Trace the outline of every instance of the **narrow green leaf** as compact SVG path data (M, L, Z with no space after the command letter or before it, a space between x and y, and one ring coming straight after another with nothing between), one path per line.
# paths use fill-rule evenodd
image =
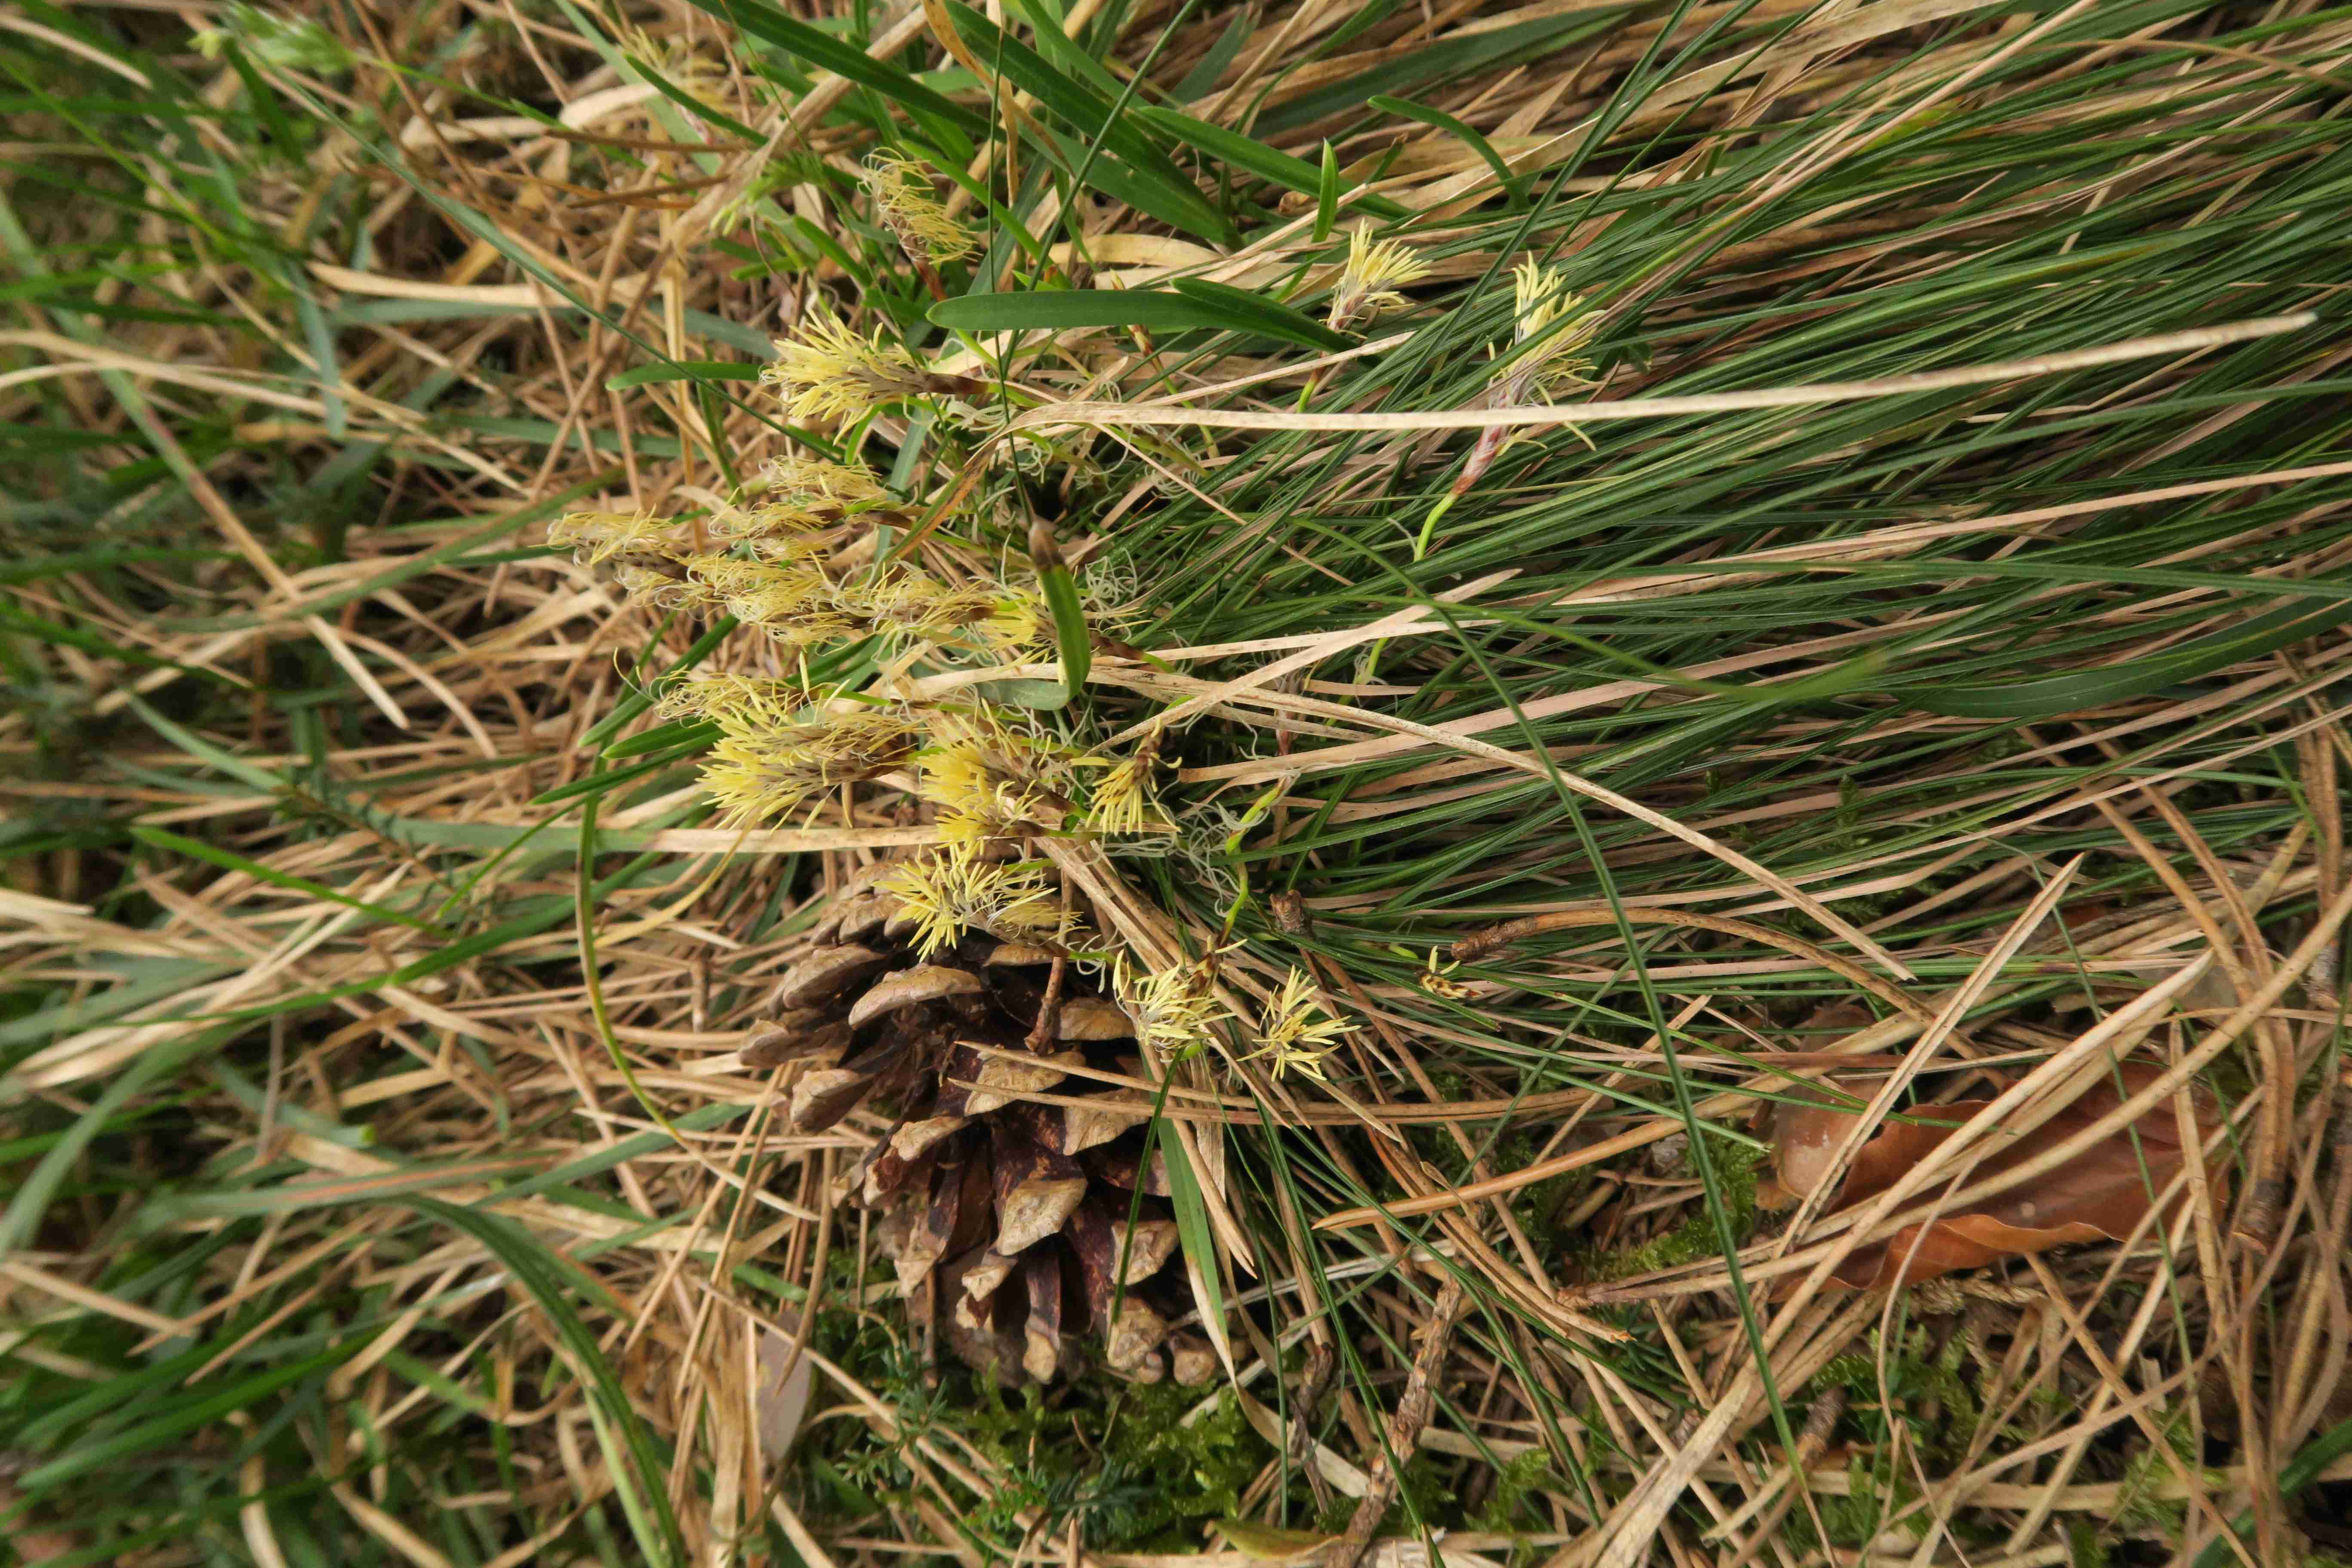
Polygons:
M645 689L629 693L583 734L580 743L583 749L603 746L630 722L654 706L667 685L700 664L740 624L733 616L722 616L707 629L678 659L646 684Z
M138 698L130 697L127 704L163 738L191 756L269 796L277 796L287 788L285 778L237 757L177 725Z
M360 582L331 590L267 618L272 620L322 612L373 595L429 572L466 555L488 542L566 511L579 500L605 489L625 471L616 468L599 471L560 492L496 518L449 541L404 558ZM212 632L243 629L262 624L265 617L256 615L234 615L215 618L164 621L160 624L170 629Z
M1260 14L1249 5L1234 6L1232 16L1221 37L1173 90L1172 97L1179 102L1193 102L1212 92L1255 28Z
M51 644L71 647L102 658L119 659L140 668L181 669L186 668L117 644L100 636L41 617L23 614L9 606L0 605L0 626ZM189 674L203 674L215 679L219 678L215 672L189 670Z
M1581 38L1596 36L1620 25L1622 11L1600 13L1573 11L1490 30L1463 35L1423 47L1381 53L1381 63L1370 69L1310 90L1268 108L1253 124L1258 132L1276 134L1311 124L1333 113L1355 113L1375 93L1404 90L1424 82L1459 80L1483 64L1506 59L1531 59L1543 50L1562 48ZM1364 5L1357 18L1376 24L1386 4ZM1349 33L1345 26L1324 41L1326 50L1336 48Z
M534 807L558 806L590 796L603 796L624 785L661 772L707 749L707 742L697 741L660 752L631 765L585 776L543 792L530 800Z
M964 296L933 305L928 319L954 331L979 332L1060 330L1094 327L1130 327L1162 332L1211 330L1254 333L1318 349L1347 348L1349 342L1296 311L1242 290L1211 283L1187 289L1185 280L1171 289L1045 290Z
M1027 22L1038 49L1056 67L1108 99L1116 101L1127 89L1112 73L1077 45L1036 0L1006 0L1007 5Z
M1223 245L1239 244L1238 230L1200 192L1190 178L1131 120L1132 110L1124 112L1088 88L1063 74L1046 60L959 0L947 0L948 13L978 58L994 63L1008 79L1128 167L1153 199L1137 203L1131 195L1121 197L1159 217ZM1082 156L1071 165L1074 174L1089 161ZM1097 172L1090 170L1086 177L1093 184Z
M546 1317L591 1395L590 1409L615 1485L646 1560L659 1568L683 1568L689 1556L667 1499L667 1486L669 1466L619 1383L596 1340L572 1302L574 1294L596 1292L596 1285L546 1249L521 1226L501 1216L423 1196L407 1200L418 1213L474 1238L490 1251Z
M161 829L133 824L129 830L135 839L151 847L252 877L260 881L361 911L377 919L438 935L450 935L445 928L420 917L352 897L335 889L254 862L232 852Z
M863 50L791 17L765 0L693 0L697 7L733 24L740 29L798 58L869 89L912 111L919 111L951 124L969 136L985 136L989 128L983 118L931 90L903 71L873 58Z
M1928 710L1958 717L2023 720L2042 719L2146 695L2254 658L2352 620L2352 605L2330 602L2316 606L2294 603L2264 614L2243 625L2125 665L2081 670L2037 680L1940 689L1924 688L1913 693L1914 700Z
M1228 245L1235 243L1213 208L1185 183L1181 189L1169 182L1145 176L1115 156L1090 149L1085 142L1041 120L1032 122L1033 128L1044 140L1036 143L1046 155L1045 161L1075 181L1082 174L1085 184L1171 226Z
M1374 95L1368 100L1368 106L1443 130L1463 141L1491 168L1512 209L1523 205L1519 187L1508 166L1484 136L1473 127L1454 116L1431 107L1388 95Z
M670 101L699 120L750 145L756 146L766 140L757 130L726 114L672 83L648 62L632 55L625 57L628 67L638 78Z
M618 761L661 752L684 745L704 746L717 740L723 731L715 722L698 719L681 719L612 742L600 754L606 760Z
M2352 1418L2330 1427L2304 1446L2278 1475L2278 1494L2282 1501L2291 1503L2298 1494L2320 1479L2328 1467L2352 1450ZM2210 1541L2196 1558L2192 1568L2223 1568L2238 1560L2229 1533ZM2256 1526L2252 1510L2240 1513L2231 1525L2231 1532L2242 1538L2253 1536Z
M278 1390L319 1375L356 1355L375 1336L366 1335L295 1363L270 1369L205 1398L187 1401L175 1409L107 1437L75 1448L26 1473L18 1483L24 1490L34 1493L72 1478L147 1452L181 1435L206 1426Z
M164 1079L201 1054L222 1047L242 1031L240 1026L223 1026L169 1040L141 1052L73 1121L17 1188L0 1217L0 1256L14 1253L30 1243L58 1189L82 1158L90 1142L153 1083Z
M1318 194L1318 213L1313 237L1318 245L1328 242L1334 227L1339 202L1340 173L1336 150L1327 139L1322 145L1320 179Z
M1040 574L1040 585L1053 616L1063 675L1064 701L1073 697L1083 688L1090 668L1091 642L1085 613L1070 571L1066 565L1055 565Z
M1191 1263L1207 1300L1201 1303L1203 1322L1223 1325L1225 1311L1214 1237L1199 1179L1172 1125L1157 1117L1150 1125L1155 1136L1152 1142L1163 1157L1181 1246Z
M763 367L740 362L684 361L667 364L638 366L608 378L604 384L607 390L620 391L648 384L675 382L758 381Z
M469 1206L483 1208L572 1185L634 1160L674 1150L677 1141L665 1131L651 1131L638 1133L487 1194ZM683 1131L703 1131L723 1127L754 1109L749 1104L721 1102L703 1105L675 1118L671 1125Z
M1230 165L1292 191L1319 196L1324 176L1317 166L1242 133L1161 106L1139 105L1129 109L1129 115L1175 139ZM1412 212L1389 198L1368 194L1354 204L1372 215L1393 219L1410 218Z

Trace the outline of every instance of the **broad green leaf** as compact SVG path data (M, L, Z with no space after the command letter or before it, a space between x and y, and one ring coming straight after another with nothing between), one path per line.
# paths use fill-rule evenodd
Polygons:
M1201 305L1227 314L1233 321L1250 324L1234 330L1255 331L1261 334L1328 351L1343 350L1355 346L1349 339L1265 296L1210 279L1183 278L1173 280L1174 291Z
M1224 1310L1214 1234L1199 1179L1171 1123L1156 1117L1150 1126L1155 1136L1146 1144L1146 1158L1155 1147L1163 1157L1181 1246L1208 1299L1201 1303L1203 1324L1222 1342Z
M1062 684L1063 702L1074 698L1085 684L1090 668L1091 644L1086 616L1069 568L1058 562L1040 574L1040 586L1052 613L1063 675Z

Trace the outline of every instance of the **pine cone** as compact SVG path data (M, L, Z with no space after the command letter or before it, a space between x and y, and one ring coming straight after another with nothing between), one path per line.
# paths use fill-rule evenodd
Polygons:
M1170 1322L1192 1309L1181 1268L1164 1163L1142 1160L1147 1097L1072 1071L1088 1068L1139 1078L1132 1023L1119 1006L1066 963L1046 1045L1030 1047L1051 989L1052 951L975 934L925 961L911 949L914 927L888 891L869 883L845 892L773 994L774 1017L748 1035L740 1059L753 1069L800 1064L790 1091L789 1130L816 1133L868 1107L888 1125L835 1195L882 1215L877 1233L910 1302L930 1301L942 1339L964 1362L1009 1384L1051 1381L1074 1366L1078 1336L1093 1335L1108 1370L1136 1381L1205 1381L1216 1364L1205 1340L1171 1333ZM1072 1103L1043 1103L1021 1097L1043 1092Z

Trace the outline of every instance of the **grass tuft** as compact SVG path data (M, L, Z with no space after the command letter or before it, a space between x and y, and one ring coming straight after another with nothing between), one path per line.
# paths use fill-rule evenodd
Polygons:
M2342 933L2352 425L2343 359L2346 16L2317 6L1677 4L1528 10L1143 5L793 8L761 0L636 4L161 10L25 4L0 19L0 1535L28 1563L995 1562L1133 1567L1185 1552L1400 1554L1413 1536L1472 1563L2319 1561L2347 1459ZM925 847L1012 836L1073 891L1057 926L1168 1016L1139 1048L1218 1382L1190 1391L1084 1376L1013 1394L940 1363L869 1226L834 1199L887 1119L787 1135L781 1080L737 1052L831 895L886 862L985 868ZM2056 1110L2103 1051L2227 1089L2228 1123L2169 1225L1865 1300L1809 1284L1872 1237L1855 1212L1756 1222L1764 1105L1837 1067L1897 1108L2019 1082L2021 1117ZM1963 1152L1922 1166L1915 1208L1968 1184ZM983 927L1005 901L940 897L940 921Z

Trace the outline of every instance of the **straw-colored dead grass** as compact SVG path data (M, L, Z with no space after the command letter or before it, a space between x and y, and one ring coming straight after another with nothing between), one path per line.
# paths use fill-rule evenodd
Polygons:
M387 443L387 520L348 530L341 559L289 569L246 518L259 458L188 464L194 502L235 558L120 603L69 580L12 589L24 611L97 631L173 668L51 643L49 674L84 694L103 765L5 785L12 810L134 816L142 849L69 848L1 897L12 984L64 987L88 1011L18 1062L6 1091L70 1117L213 1021L246 1017L267 1042L267 1075L193 1077L184 1102L210 1170L272 1172L248 1210L210 1193L163 1220L192 1247L251 1213L265 1217L204 1263L202 1301L162 1310L109 1295L95 1211L0 1261L14 1323L94 1312L173 1343L267 1303L248 1340L354 1289L391 1327L335 1372L322 1466L457 1407L455 1442L511 1450L500 1561L530 1562L617 1485L663 1489L695 1561L772 1527L811 1565L950 1554L1116 1567L1160 1559L1091 1545L1066 1500L1026 1492L1007 1449L911 1414L876 1347L906 1333L874 1285L868 1237L830 1200L883 1121L793 1138L774 1124L778 1084L734 1051L825 893L878 858L934 836L905 796L863 791L821 821L737 833L698 816L682 775L650 798L611 796L584 835L591 775L631 765L583 743L702 628L629 606L597 573L534 544L567 504L680 511L794 448L763 404L706 401L691 381L608 390L641 342L677 361L727 357L856 290L814 249L802 271L764 272L715 249L730 203L758 190L854 248L841 211L793 162L865 152L856 127L823 121L850 89L823 73L781 98L696 7L633 8L642 55L766 142L681 142L665 100L565 25L504 5L415 8L351 41L421 59L466 27L452 70L481 89L562 102L560 130L365 65L330 98L379 99L400 176L338 140L310 168L256 179L255 210L289 231L364 193L345 239L368 237L365 266L312 258L321 298L369 308L331 386L220 361L201 329L124 325L99 339L8 333L95 429L215 398L248 449L303 463L359 440ZM1232 1533L1205 1560L1348 1554L1378 1539L1384 1563L1416 1550L1382 1505L1442 1466L1472 1506L1520 1488L1500 1531L1459 1529L1442 1544L1544 1565L1963 1563L2024 1568L2084 1550L2189 1552L2250 1515L2244 1545L2214 1561L2284 1563L2310 1548L2279 1479L2347 1476L2342 802L2351 738L2336 689L2351 643L2317 636L2189 693L2133 694L2026 728L2000 764L1932 751L1900 785L1973 826L1790 876L1738 847L1850 808L1832 769L1806 761L1766 799L1720 815L1682 783L1636 794L1559 775L1610 822L1609 897L1548 892L1557 847L1519 844L1424 884L1450 901L1430 921L1339 884L1299 906L1367 942L1455 945L1381 973L1317 946L1300 962L1360 1026L1334 1092L1239 1070L1151 1063L1208 1187L1239 1406L1274 1447L1236 1508L1328 1504L1312 1542ZM1989 514L1714 547L1519 597L1506 571L1308 632L1155 647L1153 662L1097 656L1105 698L1189 706L1250 739L1186 757L1179 788L1240 794L1339 778L1323 821L1376 826L1580 765L1600 742L1532 747L1520 725L1679 695L1648 676L1437 716L1380 705L1429 676L1414 649L1486 616L1597 612L1721 594L1801 561L1834 568L2058 537L2093 512L2316 483L2352 472L2327 456ZM1312 3L1255 11L1194 112L1458 216L1494 197L1483 153L1445 132L1318 96L1422 53L1463 47L1467 68L1403 90L1470 122L1515 172L1555 168L1662 43L1687 44L1734 9L1403 8L1338 42L1351 8ZM2167 1064L2121 1119L2228 1089L2227 1130L2187 1163L2187 1200L2130 1239L1861 1297L1826 1284L1839 1260L1966 1191L1987 1143L2078 1095L2113 1053ZM1608 132L1615 147L1648 135L1791 123L1826 107L1811 175L1892 132L1852 104L1980 104L1992 68L2037 48L2053 22L2024 15L1925 32L1979 8L1767 3L1767 45L1699 51ZM1687 1114L1661 1105L1660 1042L1590 1022L1570 994L1630 992L1632 966L1670 989L1694 1114L1744 1125L1789 1079L1980 1100L1979 1068L2014 1083L1975 1140L1952 1140L1871 1204L1756 1232L1735 1256L1702 1227L1754 1152L1709 1139L1696 1165ZM1740 350L1718 298L1755 298L1804 277L1933 279L2026 220L2033 197L1993 224L1903 205L1822 214L1803 228L1744 235L1611 302L1619 319L1646 296L1683 374ZM1049 405L1027 420L1126 429L1139 397L1175 393L1257 428L1283 429L1300 387L1347 361L1174 369L1101 334L1033 348L1016 371ZM515 1221L595 1282L575 1299L628 1404L676 1458L633 1483L576 1346L518 1286L514 1260L470 1232L420 1237L409 1196ZM1230 255L1107 212L1085 256L1055 257L1100 287L1183 275L1264 289L1328 247L1297 221ZM2200 92L2248 118L2307 112L2352 46L2342 23L2296 35L2292 58L2170 39ZM1829 672L1944 613L1930 601L1861 603L1685 680ZM1205 903L1167 909L1124 862L1057 849L1098 929L1160 961L1213 943ZM2230 622L2197 593L2116 599L2066 628L2110 640L2069 668L2123 668ZM2347 545L2321 524L2345 492L2148 566L2267 549L2283 578L2339 580ZM803 1518L823 1489L778 1484L766 1449L796 1429L835 1465L887 1455L896 1489L864 1518ZM1094 526L1146 526L1164 494L1215 495L1223 457L1129 435L1130 484ZM2255 754L2292 755L2292 805L2217 846L2183 805ZM226 265L175 272L156 288L244 313L294 362L310 345ZM352 1470L331 1494L357 1524L412 1563L453 1560ZM2125 903L2032 835L2105 831L2146 868ZM1727 773L1809 758L1822 725L1796 708L1725 749ZM242 723L188 730L169 701L182 668L251 687ZM1960 731L1976 721L1898 706L1843 734L1857 755ZM1184 79L1234 26L1221 9L1179 25L1149 62L1152 80ZM1438 1001L1495 1008L1502 1039L1574 1082L1523 1093L1502 1057ZM1567 195L1700 177L1703 152L1580 174ZM875 23L876 56L947 60L920 6ZM1376 497L1419 426L1354 453L1334 494ZM1432 283L1463 282L1513 258L1507 244L1458 243L1433 260ZM1879 1007L1815 1012L1745 994L1780 975ZM1234 984L1271 987L1289 959L1255 931ZM2123 395L2155 395L2199 360L2169 343ZM1313 1151L1295 1189L1265 1176L1269 1143ZM705 668L763 671L777 655L738 637ZM782 1366L815 1367L804 1413L777 1408ZM2158 45L2120 36L2075 53L2070 71ZM1641 396L1671 357L1612 376L1610 398ZM980 572L981 552L927 546L942 574ZM499 215L496 235L467 232L441 202ZM1543 53L1465 51L1515 27ZM327 704L271 703L272 691L344 688ZM268 1561L269 1515L247 1514L244 1539ZM2137 88L2151 123L2174 110L2158 84ZM1233 516L1237 556L1273 520ZM1563 248L1598 242L1609 217L1570 227Z

